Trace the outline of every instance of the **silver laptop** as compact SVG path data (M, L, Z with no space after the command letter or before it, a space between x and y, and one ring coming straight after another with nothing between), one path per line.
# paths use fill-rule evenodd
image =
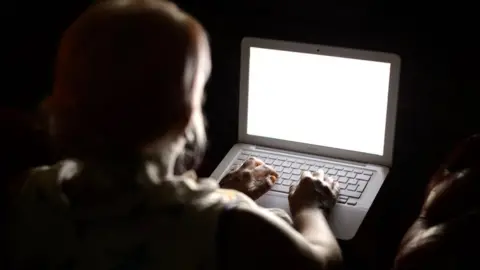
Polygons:
M276 169L280 176L273 189L256 201L261 206L289 210L287 195L290 185L298 181L302 170L314 171L321 169L338 180L341 187L339 199L330 216L331 228L338 239L348 240L354 237L388 174L392 161L400 67L400 56L387 53L255 38L244 38L241 47L241 66L239 112L239 143L234 145L211 176L220 180L224 175L250 157L258 157Z

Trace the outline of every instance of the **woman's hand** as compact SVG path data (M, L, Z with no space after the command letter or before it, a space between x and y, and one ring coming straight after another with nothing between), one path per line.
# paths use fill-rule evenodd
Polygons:
M229 173L221 180L219 184L221 188L232 189L242 192L254 200L259 199L264 193L268 192L278 177L278 175L273 168L267 165L262 161L256 158L249 158L237 169Z
M339 192L339 184L330 177L325 175L323 170L320 170L312 173L308 171L303 171L299 184L295 186L293 184L290 188L289 200L290 210L293 216L294 216L302 210L311 208L316 209L320 208L327 212L334 206L337 200Z
M480 189L479 179L480 171L480 135L475 135L460 143L448 157L431 178L427 188L427 196L423 206L420 217L428 220L430 225L438 224L449 220L475 209L478 204L476 198Z

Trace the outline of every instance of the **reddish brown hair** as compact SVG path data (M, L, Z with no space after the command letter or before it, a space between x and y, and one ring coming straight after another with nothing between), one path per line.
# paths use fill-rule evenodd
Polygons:
M120 152L133 152L138 151L147 144L173 131L181 132L188 123L191 112L190 92L194 78L187 75L197 73L187 69L197 69L198 43L204 32L200 24L173 5L163 1L143 1L125 0L123 1L104 1L95 5L85 12L65 33L59 48L53 95L45 101L44 108L53 118L52 133L63 154L78 156L82 155L108 153L116 155Z

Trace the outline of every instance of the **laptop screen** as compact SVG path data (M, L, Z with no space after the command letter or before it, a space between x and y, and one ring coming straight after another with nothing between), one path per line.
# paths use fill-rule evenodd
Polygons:
M379 62L323 55L251 47L249 65L247 133L250 135L353 151L382 156L384 152L385 131L390 73L390 63Z

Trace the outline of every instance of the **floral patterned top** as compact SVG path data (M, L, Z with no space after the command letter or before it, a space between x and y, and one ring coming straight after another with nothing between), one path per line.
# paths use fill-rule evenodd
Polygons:
M215 269L216 265L215 251L215 233L219 215L226 208L241 207L265 211L244 194L231 190L220 189L215 181L210 179L198 179L192 171L169 180L158 179L155 172L159 169L154 164L148 164L135 177L135 181L121 181L121 177L86 165L76 160L64 160L52 166L38 168L33 170L26 183L19 198L11 235L13 245L10 250L14 269L180 269ZM68 190L69 183L75 183L75 188Z

